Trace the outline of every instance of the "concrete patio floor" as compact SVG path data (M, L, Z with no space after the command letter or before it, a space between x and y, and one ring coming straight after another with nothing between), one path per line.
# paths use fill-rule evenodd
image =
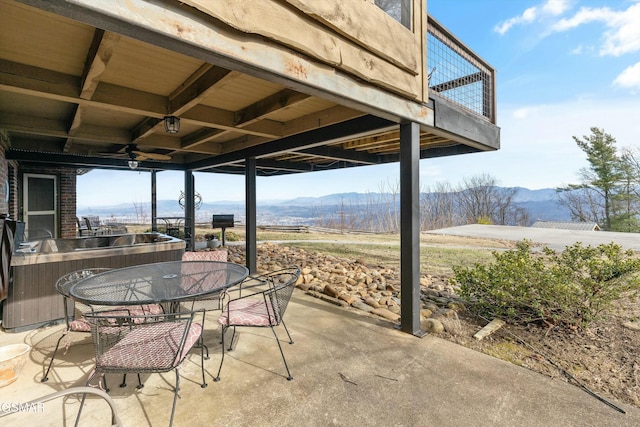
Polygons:
M181 389L174 422L175 426L536 426L640 426L640 409L610 400L628 413L621 414L573 385L547 377L430 335L417 338L401 332L388 323L351 310L333 306L296 290L285 317L295 343L292 347L283 340L283 346L294 380L287 382L283 364L271 331L267 329L242 329L235 350L227 354L220 383L213 381L220 359L219 331L215 313L208 316L204 339L210 347L211 359L204 362L209 385L205 390L200 387L199 351L193 352L181 368ZM32 346L30 358L17 382L0 389L0 402L22 403L69 387L83 385L93 367L91 338L77 333L67 353L60 352L47 383L40 383L43 369L63 328L59 325L19 334L0 333L2 345L24 342ZM108 376L110 392L124 426L167 426L169 421L175 375L171 373L144 375L145 387L136 391L136 376L129 376L127 388L118 388L121 376ZM2 426L72 426L79 406L78 396L47 402L41 412L13 414L0 420ZM109 425L110 415L107 404L96 398L88 398L80 425L94 427Z

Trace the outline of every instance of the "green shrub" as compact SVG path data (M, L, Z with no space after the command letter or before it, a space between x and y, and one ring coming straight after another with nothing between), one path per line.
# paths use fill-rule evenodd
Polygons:
M488 216L480 216L477 220L477 224L486 225L492 225L492 221L490 217Z
M452 281L460 287L460 295L469 301L471 310L487 318L499 317L514 323L542 322L546 323L585 326L607 310L612 304L630 291L637 293L640 289L640 259L633 257L633 251L622 251L621 247L613 243L596 247L584 247L579 243L569 246L560 254L546 247L540 254L532 254L530 242L526 240L517 243L516 250L493 252L494 262L488 265L475 264L472 268L455 266Z

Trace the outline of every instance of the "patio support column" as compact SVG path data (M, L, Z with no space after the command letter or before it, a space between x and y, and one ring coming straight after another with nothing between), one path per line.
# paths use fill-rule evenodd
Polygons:
M400 238L401 292L401 323L400 328L404 332L419 336L425 335L420 328L420 284L419 280L420 270L419 207L419 186L420 132L419 125L414 122L400 124Z
M152 169L151 174L151 221L152 219L151 228L152 232L157 232L157 175L156 177L157 171Z
M257 162L255 157L245 158L245 205L246 249L246 266L249 270L250 274L255 274L257 270L257 240L256 229L257 225L256 216L256 166Z
M185 189L185 221L184 232L185 234L184 239L186 242L186 250L195 250L195 206L194 202L195 190L195 184L192 170L185 170L185 181L184 185Z

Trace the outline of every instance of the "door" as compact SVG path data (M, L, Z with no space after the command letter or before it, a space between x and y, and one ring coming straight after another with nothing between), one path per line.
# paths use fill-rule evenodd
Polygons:
M52 237L57 237L57 178L53 175L29 174L24 174L23 209L23 216L25 224L25 237L30 240L39 238Z

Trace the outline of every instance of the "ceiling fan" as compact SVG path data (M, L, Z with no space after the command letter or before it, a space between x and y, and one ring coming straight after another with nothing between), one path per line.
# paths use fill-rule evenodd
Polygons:
M130 160L136 161L153 160L162 161L166 161L171 160L171 156L164 154L157 153L147 152L142 151L137 148L136 144L128 144L125 149L126 154L129 156Z

